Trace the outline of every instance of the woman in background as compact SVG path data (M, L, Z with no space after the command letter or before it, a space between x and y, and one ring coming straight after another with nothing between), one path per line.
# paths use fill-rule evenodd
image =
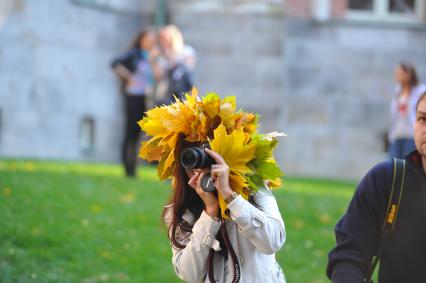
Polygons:
M156 42L155 33L149 30L143 30L136 38L130 50L121 56L112 61L112 66L115 72L122 82L122 90L125 100L126 126L122 149L122 160L125 170L127 176L134 177L136 173L137 157L137 152L140 130L137 121L141 120L147 107L147 97L152 95L155 83L162 75L161 68L158 67L157 60L158 52L156 46Z
M390 158L404 158L404 156L414 150L415 148L413 137L413 127L415 120L415 107L419 97L426 89L425 85L421 84L418 79L417 73L413 65L406 63L400 63L395 70L395 79L398 84L395 97L391 100L391 126L388 138L390 144L389 151Z
M192 47L185 45L183 36L180 30L174 25L169 25L164 27L159 31L158 36L160 50L162 60L160 60L164 75L156 90L156 95L157 105L162 104L171 104L174 100L174 95L181 100L183 93L188 92L194 87L193 76L196 60L196 52Z

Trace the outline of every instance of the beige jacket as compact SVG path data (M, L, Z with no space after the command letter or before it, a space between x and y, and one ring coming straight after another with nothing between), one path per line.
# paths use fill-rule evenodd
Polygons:
M240 283L285 283L285 277L275 258L275 253L283 246L286 236L284 223L278 208L277 202L269 189L265 188L257 192L254 196L255 201L262 210L258 209L240 196L228 204L232 221L225 222L231 244L239 260L241 271ZM215 238L221 224L203 211L200 217L193 226L192 233L184 232L177 230L177 240L186 246L183 250L172 246L173 254L172 260L177 276L187 282L197 283L202 282L210 282L207 275L207 260L210 248L220 250L219 243ZM217 283L227 283L232 281L233 277L232 261L230 256L226 262L223 256L215 254L214 259L214 277ZM188 211L183 216L184 221L194 224L194 216ZM166 218L166 223L170 223L171 213Z

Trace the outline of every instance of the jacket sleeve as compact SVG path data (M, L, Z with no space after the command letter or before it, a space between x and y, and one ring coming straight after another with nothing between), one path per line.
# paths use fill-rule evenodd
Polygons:
M259 209L240 196L227 205L230 212L231 219L238 225L238 228L242 235L248 238L253 245L261 252L267 254L272 254L278 251L283 245L286 238L285 227L276 200L269 189L267 188L258 191L254 196L255 203L261 209Z
M195 222L191 233L183 233L178 230L176 237L181 244L186 245L186 248L180 249L172 245L172 253L173 251L172 261L176 275L181 279L187 282L195 282L197 283L202 282L207 274L207 260L211 246L217 250L219 247L219 243L215 238L221 224L220 221L216 221L203 211L199 219Z
M335 227L336 245L329 254L329 260L327 268L327 276L331 279L333 283L349 283L362 282L369 273L373 256L377 253L381 230L381 224L383 223L389 192L389 183L392 165L392 162L385 162L378 165L367 173L359 185L353 197L345 214Z
M135 51L133 50L131 50L122 55L113 59L111 63L111 68L115 68L117 65L121 65L130 71L130 72L134 72L134 68L132 65L132 61L135 56Z

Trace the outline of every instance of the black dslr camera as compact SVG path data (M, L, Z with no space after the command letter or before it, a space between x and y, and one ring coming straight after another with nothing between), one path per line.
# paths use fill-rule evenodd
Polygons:
M198 147L193 147L187 148L182 151L180 155L180 162L183 167L188 170L195 169L204 169L209 168L216 163L214 159L204 151L205 148L210 148L209 144L205 143ZM215 187L210 172L203 177L201 182L201 186L203 190L207 192L211 192L215 191Z

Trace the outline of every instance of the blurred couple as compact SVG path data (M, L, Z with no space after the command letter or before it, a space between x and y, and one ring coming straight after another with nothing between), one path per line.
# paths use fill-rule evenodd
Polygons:
M133 178L136 174L137 154L140 130L137 121L141 120L145 112L154 105L170 104L175 96L180 99L183 93L190 91L193 86L193 76L196 60L196 52L192 47L185 45L181 31L175 25L168 25L158 30L150 29L144 29L136 36L128 51L113 60L111 66L121 82L121 92L124 98L126 126L122 148L122 159L126 175Z

